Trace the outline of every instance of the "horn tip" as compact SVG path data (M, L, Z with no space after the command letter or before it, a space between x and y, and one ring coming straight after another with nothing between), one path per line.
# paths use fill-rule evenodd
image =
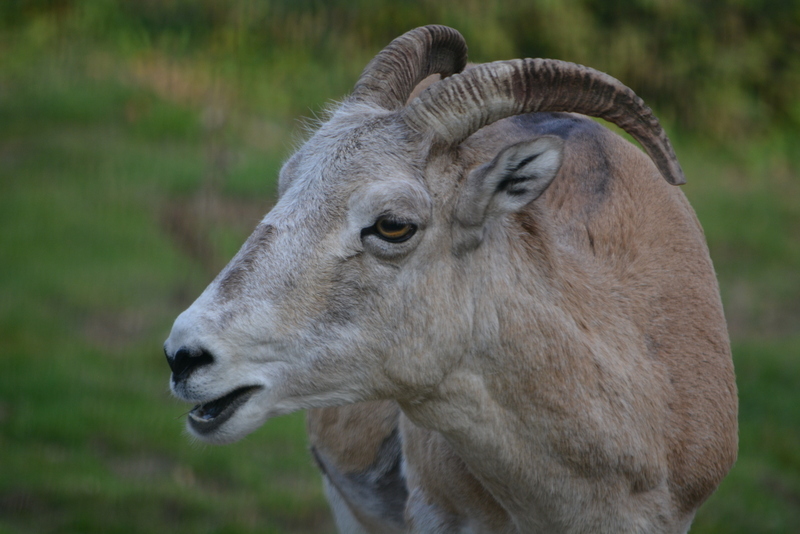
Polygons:
M663 172L662 174L665 179L668 183L672 185L677 186L685 185L687 181L683 172L679 166L677 169L671 169L671 172Z

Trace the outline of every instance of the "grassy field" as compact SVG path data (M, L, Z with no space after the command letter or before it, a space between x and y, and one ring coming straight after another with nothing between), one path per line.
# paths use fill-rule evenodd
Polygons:
M342 65L312 51L267 48L260 55L249 45L233 59L211 46L197 52L176 33L149 40L129 30L114 40L82 38L57 14L21 19L0 34L0 533L270 532L327 533L333 530L318 474L307 451L302 413L273 420L244 441L227 447L209 447L192 441L183 433L185 406L169 397L168 370L160 349L175 316L193 300L236 250L272 202L278 168L303 130L298 116L312 117L327 100L342 97L375 50L353 46ZM684 187L704 227L718 273L732 339L740 393L740 458L730 475L699 513L692 533L800 533L800 150L800 132L796 128L759 126L756 136L740 132L728 140L668 125L690 182Z

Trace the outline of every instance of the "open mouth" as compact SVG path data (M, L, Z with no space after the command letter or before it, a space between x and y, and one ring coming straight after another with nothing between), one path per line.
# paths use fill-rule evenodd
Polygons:
M189 413L189 424L194 431L200 434L208 434L214 431L231 418L238 408L244 404L260 386L247 386L237 389L218 399L201 404L196 405Z

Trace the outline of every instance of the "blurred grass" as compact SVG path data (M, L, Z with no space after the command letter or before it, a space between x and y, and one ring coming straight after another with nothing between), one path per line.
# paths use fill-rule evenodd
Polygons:
M330 532L332 527L316 471L306 450L302 414L275 419L241 443L216 449L191 442L182 431L185 406L170 398L161 346L175 316L193 300L239 246L271 204L278 169L299 135L298 116L312 116L329 100L345 95L367 61L388 41L413 26L435 22L453 25L464 32L476 61L523 56L549 56L586 63L617 76L636 89L665 118L690 182L684 187L704 227L718 274L732 337L741 398L741 450L738 465L698 515L692 533L800 532L800 165L798 32L800 13L796 3L757 1L679 3L657 0L629 2L449 2L284 2L8 0L0 4L0 532Z

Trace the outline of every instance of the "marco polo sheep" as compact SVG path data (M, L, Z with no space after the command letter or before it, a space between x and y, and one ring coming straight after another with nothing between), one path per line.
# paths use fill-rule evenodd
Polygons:
M530 59L489 63L465 70L466 46L458 31L429 25L397 38L368 65L351 94L285 164L279 177L279 199L226 268L176 321L165 345L174 395L197 405L187 416L190 433L209 443L230 443L247 435L272 417L307 408L312 452L321 472L341 532L686 533L698 507L712 493L734 462L737 448L737 398L728 337L715 276L700 225L679 187L685 179L667 137L650 109L631 90L609 76L586 67L554 60ZM644 147L648 155L583 115L598 116L623 128ZM408 102L412 89L433 73L443 77Z

